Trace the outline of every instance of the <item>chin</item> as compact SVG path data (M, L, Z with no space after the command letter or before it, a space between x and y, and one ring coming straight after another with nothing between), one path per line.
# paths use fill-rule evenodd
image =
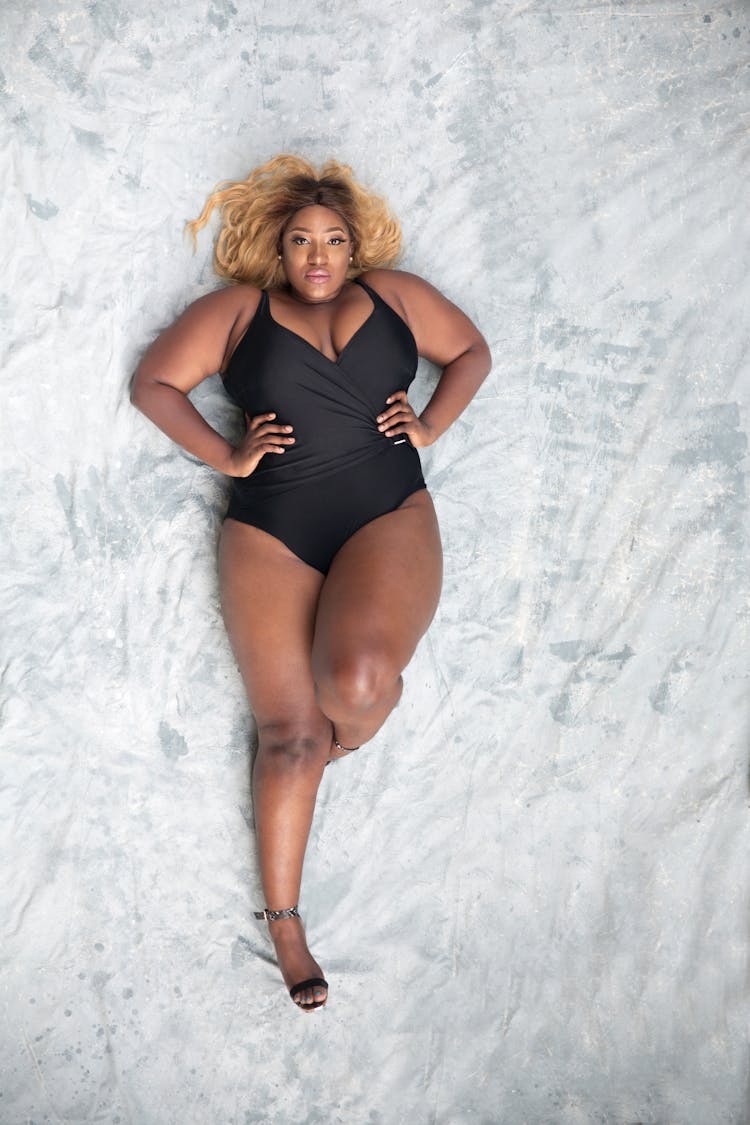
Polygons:
M329 300L339 293L346 281L346 277L340 279L332 278L324 283L315 283L302 279L299 284L295 287L297 292L304 296L307 300L317 302Z

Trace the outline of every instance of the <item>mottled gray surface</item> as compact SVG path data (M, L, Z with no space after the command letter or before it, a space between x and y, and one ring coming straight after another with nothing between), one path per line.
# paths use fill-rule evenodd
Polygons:
M746 528L750 236L747 217L749 5L671 0L455 3L199 0L157 5L119 0L3 2L0 23L2 215L2 495L8 510L2 544L2 886L0 1105L1 1124L248 1125L255 1122L360 1125L741 1125L747 1121L748 587ZM478 319L495 352L495 369L474 405L423 461L443 526L447 567L442 608L408 673L404 700L370 748L326 771L307 862L303 906L311 940L332 985L328 1009L306 1018L285 997L266 933L250 919L260 902L248 780L251 725L218 612L214 554L227 483L171 445L128 405L127 381L141 349L186 303L213 286L207 236L193 259L181 232L217 179L239 176L280 149L343 158L394 203L408 236L405 266L432 280ZM234 424L215 380L196 397L218 426Z

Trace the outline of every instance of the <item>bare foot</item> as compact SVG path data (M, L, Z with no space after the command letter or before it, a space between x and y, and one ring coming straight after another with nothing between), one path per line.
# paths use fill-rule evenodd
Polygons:
M323 975L321 968L311 955L308 949L301 920L296 917L269 922L269 930L274 944L278 962L285 984L290 991L301 982L315 978L322 979ZM325 1005L327 998L327 985L317 983L294 994L292 998L296 1004L304 1010L314 1010Z

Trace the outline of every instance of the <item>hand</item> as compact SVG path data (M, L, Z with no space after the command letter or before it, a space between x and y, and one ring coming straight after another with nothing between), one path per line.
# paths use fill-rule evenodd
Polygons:
M293 430L292 425L282 425L275 422L276 413L269 413L251 417L245 413L247 429L243 440L230 456L230 475L238 477L246 477L252 474L265 453L283 454L287 445L293 444L296 438L289 436Z
M378 428L387 438L403 434L408 436L413 447L420 448L427 446L435 440L432 428L417 416L409 403L406 391L397 391L386 399L387 409L377 417Z

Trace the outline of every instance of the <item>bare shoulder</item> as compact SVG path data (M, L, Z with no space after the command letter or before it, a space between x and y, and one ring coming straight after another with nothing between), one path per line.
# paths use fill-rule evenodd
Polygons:
M159 381L173 385L186 392L205 378L223 369L236 344L257 310L262 291L251 285L235 285L216 290L192 302L171 326L161 333L148 350L135 376L135 382Z
M398 303L407 300L419 299L419 296L429 293L440 295L437 290L422 278L410 272L392 269L373 269L362 274L361 279L387 301L390 296Z
M370 271L362 275L362 279L411 323L412 318L417 318L421 315L434 315L452 310L461 311L434 286L418 275L406 271L379 269Z
M435 287L424 279L406 271L378 269L362 274L362 280L406 320L415 338L419 353L439 365L444 365L469 348L484 344L481 333L466 314Z
M240 284L226 287L208 294L199 299L186 309L177 325L184 321L186 329L191 333L209 334L218 343L223 340L221 361L217 369L223 372L239 341L246 331L258 308L262 292L258 287L248 284Z
M175 324L194 327L213 325L218 330L234 323L237 318L245 314L251 318L257 309L262 291L253 285L244 284L227 286L204 295L188 305Z

